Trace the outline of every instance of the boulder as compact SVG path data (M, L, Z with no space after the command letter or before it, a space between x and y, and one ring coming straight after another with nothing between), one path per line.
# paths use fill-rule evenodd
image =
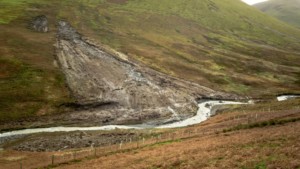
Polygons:
M48 22L48 20L46 16L44 15L41 15L34 17L31 22L30 27L33 30L39 32L45 33L49 31Z

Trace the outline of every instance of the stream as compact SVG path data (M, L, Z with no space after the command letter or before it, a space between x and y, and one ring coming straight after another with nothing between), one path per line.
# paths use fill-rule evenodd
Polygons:
M180 121L175 122L173 123L156 126L143 124L137 125L109 125L105 126L87 127L58 127L42 128L38 128L19 130L2 133L0 134L0 138L10 137L14 136L31 134L49 132L61 132L82 131L90 131L105 130L126 129L143 129L156 128L160 129L167 128L173 128L184 127L197 124L202 122L206 120L211 116L214 115L217 110L221 107L225 105L242 104L248 104L246 103L227 101L205 101L198 104L199 109L198 110L196 115L190 118Z
M293 99L298 98L300 98L300 95L280 95L282 96L278 96L277 99L279 101L284 101Z

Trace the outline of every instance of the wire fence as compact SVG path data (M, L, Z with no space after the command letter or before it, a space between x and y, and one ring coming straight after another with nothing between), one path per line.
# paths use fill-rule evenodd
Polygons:
M94 158L104 156L115 153L127 151L142 148L144 147L162 143L175 141L178 140L190 137L194 137L198 135L209 135L214 134L222 130L206 130L188 129L186 130L173 132L171 133L167 133L148 136L142 137L144 136L131 137L126 141L122 141L118 143L109 145L108 146L98 147L85 148L80 150L75 150L67 152L62 152L56 153L43 159L37 164L31 163L30 160L26 160L19 162L20 169L35 168L39 168L55 166L66 163L77 161L88 158Z
M227 131L223 129L228 129L229 125L224 127L212 129L202 128L189 128L178 130L174 130L164 133L153 133L150 135L137 135L128 137L122 141L114 144L113 143L100 147L93 147L74 150L71 151L54 153L50 156L44 157L38 164L33 161L27 160L20 161L18 165L15 165L16 168L24 169L31 168L44 168L72 162L77 161L88 158L95 158L115 153L127 151L141 148L157 144L177 141L182 139L200 136L207 136L225 132ZM261 113L249 114L245 112L239 114L235 116L228 117L228 119L224 119L224 121L230 121L231 127L238 125L244 125L262 122L271 118L282 116L282 112L280 113L276 111L269 110L270 113ZM291 112L296 114L296 113L300 111Z

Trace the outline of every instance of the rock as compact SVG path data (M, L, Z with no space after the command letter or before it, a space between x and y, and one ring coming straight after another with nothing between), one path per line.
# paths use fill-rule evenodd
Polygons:
M71 41L76 41L77 39L77 41L81 39L81 35L72 27L67 22L63 21L59 21L58 24L59 29L58 30L58 37L61 39L63 39Z
M35 31L45 33L49 31L48 22L48 20L46 16L44 15L40 15L36 17L31 21L30 28Z

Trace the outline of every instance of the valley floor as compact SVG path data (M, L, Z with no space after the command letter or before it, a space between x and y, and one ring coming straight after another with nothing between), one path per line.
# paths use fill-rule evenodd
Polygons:
M133 151L126 153L121 153L73 164L58 167L58 168L71 169L75 168L79 169L92 168L96 169L101 168L113 169L114 168L192 168L190 169L199 168L292 168L300 168L300 157L299 152L300 144L300 122L295 123L286 125L263 128L264 129L258 128L250 130L237 131L226 134L218 134L202 137L201 136L179 141L165 145L158 145L147 147L137 151Z
M234 106L209 119L201 124L186 128L165 130L159 130L159 132L184 133L191 132L191 135L167 141L154 143L137 148L122 151L107 153L101 156L78 159L73 161L48 167L70 169L76 168L80 169L89 168L154 168L229 168L285 168L298 169L300 166L300 156L299 152L300 148L300 99L290 101L269 103L261 103L256 105L238 106ZM0 152L0 169L19 168L22 161L23 168L31 168L45 166L51 163L51 158L52 154L58 155L66 152L20 152L12 150L9 148Z

